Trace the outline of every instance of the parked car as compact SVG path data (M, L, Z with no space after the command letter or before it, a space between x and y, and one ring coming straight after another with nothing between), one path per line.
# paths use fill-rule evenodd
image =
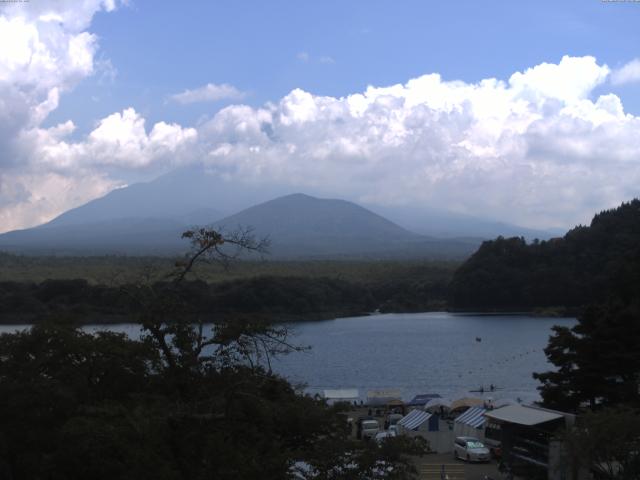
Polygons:
M395 437L396 435L395 431L387 430L385 431L381 431L375 434L375 439L378 443L382 443L386 438Z
M374 419L364 419L359 421L358 426L358 437L363 439L372 438L380 431L380 425L378 421Z
M491 461L491 455L490 451L481 441L474 437L456 437L454 441L454 458L461 459L471 462L476 461L476 462Z

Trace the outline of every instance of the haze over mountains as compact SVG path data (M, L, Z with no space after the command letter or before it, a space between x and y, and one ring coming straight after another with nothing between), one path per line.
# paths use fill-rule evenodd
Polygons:
M445 258L462 258L474 251L483 239L500 235L548 238L553 234L470 217L418 208L374 207L372 211L349 201L321 199L303 194L278 195L289 192L276 186L265 187L248 183L234 183L192 167L177 170L148 183L135 184L118 190L65 213L42 226L0 235L0 249L15 252L43 254L168 254L185 249L185 243L180 237L181 232L194 225L211 225L231 231L239 226L252 227L258 236L269 236L271 240L270 256L275 258L332 257L351 257L405 258L414 257Z

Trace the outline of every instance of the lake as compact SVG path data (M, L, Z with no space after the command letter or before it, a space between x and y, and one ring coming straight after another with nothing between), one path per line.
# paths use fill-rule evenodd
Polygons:
M400 388L406 401L420 393L438 393L444 397L455 398L480 394L468 392L482 386L486 389L492 384L500 388L495 392L485 393L484 397L518 399L528 402L540 399L531 373L551 369L543 350L547 344L553 325L573 326L576 320L518 315L464 315L445 313L419 313L415 314L388 314L351 318L344 318L322 322L292 324L295 342L313 347L309 352L297 353L278 359L273 367L293 381L306 383L309 390L316 392L329 388L358 388L364 398L368 389L385 388Z
M437 313L386 314L312 322L289 323L294 344L311 346L309 351L293 353L275 360L272 368L295 383L305 383L308 391L313 393L335 388L358 388L363 399L369 389L391 388L400 389L406 401L420 393L436 393L449 398L483 395L468 392L482 386L486 389L492 384L498 387L497 391L484 393L484 397L518 399L528 403L539 398L536 388L539 384L532 378L531 373L551 369L542 350L547 344L552 325L570 326L575 324L575 319L536 317L521 315L484 315ZM136 324L108 326L114 331L123 331L134 337L140 332ZM0 332L16 330L17 326L0 326ZM91 326L86 328L92 331L107 327Z

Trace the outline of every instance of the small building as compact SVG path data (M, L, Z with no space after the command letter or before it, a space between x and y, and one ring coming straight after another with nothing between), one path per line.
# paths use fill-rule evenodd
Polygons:
M396 389L382 389L380 390L371 390L367 392L367 404L370 406L385 406L392 402L402 402L402 395L400 390Z
M575 423L575 416L571 414L532 406L516 405L510 405L488 411L484 414L487 420L485 426L485 438L500 442L503 460L512 470L515 475L527 478L546 478L550 480L558 480L567 478L565 468L561 460L562 443L558 440L562 431Z
M359 399L359 393L358 389L328 389L323 391L323 397L327 402L330 405L341 402L347 402L352 403Z

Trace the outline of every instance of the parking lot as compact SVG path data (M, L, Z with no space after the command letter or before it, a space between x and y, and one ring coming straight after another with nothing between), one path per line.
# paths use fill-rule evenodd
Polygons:
M496 480L501 480L502 478L498 471L496 462L486 463L475 463L471 464L458 460L454 460L452 454L430 454L416 459L416 465L420 474L419 478L423 480L441 480L441 478L445 478L449 480L484 480L486 475ZM443 468L446 476L442 477Z

